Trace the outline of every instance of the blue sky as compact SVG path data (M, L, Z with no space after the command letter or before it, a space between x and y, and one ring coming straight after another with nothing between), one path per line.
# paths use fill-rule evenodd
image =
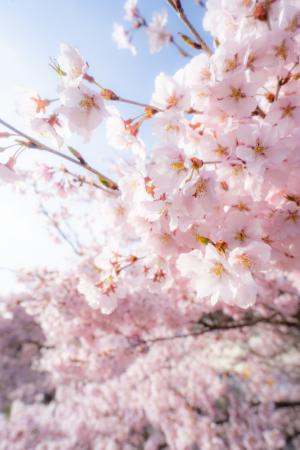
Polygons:
M37 90L51 92L55 85L55 75L48 67L49 57L57 55L60 42L67 42L78 47L91 66L91 71L105 85L110 87L128 97L147 100L150 96L153 89L153 82L156 75L160 70L172 74L182 65L182 59L173 47L165 48L158 54L149 56L146 37L142 31L137 32L136 39L139 54L134 58L127 50L118 50L111 38L113 22L122 20L124 0L1 0L0 37L2 67L8 67L5 71L1 70L0 79L2 88L11 87L7 94L9 96L14 85L36 86ZM185 31L184 27L170 8L165 0L140 0L139 5L140 9L148 20L154 10L168 9L169 14L169 28L173 31ZM201 27L202 8L196 7L193 0L183 0L186 12L196 26Z
M24 129L22 118L16 115L15 110L16 87L21 86L36 89L43 98L55 98L57 75L49 67L49 57L57 57L61 41L78 47L90 65L90 72L101 84L127 98L148 102L153 91L155 76L161 71L172 74L183 65L184 61L173 46L165 47L159 54L149 55L147 40L144 31L137 32L135 42L139 53L135 57L127 50L118 50L111 37L113 22L122 22L124 0L1 0L0 35L0 117ZM41 264L49 246L49 242L42 244L45 234L41 228L40 221L34 218L33 208L29 198L26 210L24 200L8 194L5 189L0 189L0 201L2 208L2 218L5 211L6 219L0 222L0 267L5 261L1 261L1 254L7 259L9 252L9 266L28 265L30 261ZM99 168L104 168L104 159L113 159L113 151L106 146L104 127L100 127L89 144L84 145L76 137L72 143L79 147L84 156ZM177 31L186 32L185 28L164 0L139 0L139 8L148 21L154 11L166 9L169 15L168 27L175 35ZM185 11L200 32L203 9L196 6L194 0L183 0ZM125 117L138 114L141 110L131 107L121 107ZM34 229L36 245L30 253L29 243L33 234ZM46 162L59 165L61 161L49 159L48 155L42 155ZM147 142L151 140L150 133L146 130L145 135ZM32 159L40 158L40 155L33 154ZM41 245L45 245L43 252L39 251ZM61 256L57 253L57 260ZM125 26L130 26L126 21ZM19 227L22 220L23 226Z

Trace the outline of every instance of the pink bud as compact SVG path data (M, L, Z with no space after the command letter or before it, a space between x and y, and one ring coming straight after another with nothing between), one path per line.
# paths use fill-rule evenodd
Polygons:
M12 170L14 169L15 164L15 160L12 156L11 158L9 158L7 162L5 164L6 167Z

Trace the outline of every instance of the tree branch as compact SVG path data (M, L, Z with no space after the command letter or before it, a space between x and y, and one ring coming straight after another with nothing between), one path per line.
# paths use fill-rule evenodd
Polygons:
M101 183L107 188L114 191L118 191L118 185L112 180L97 170L90 166L87 162L82 159L76 159L64 154L59 151L52 148L42 143L36 139L19 130L13 126L9 124L0 118L0 124L9 129L15 133L19 136L24 138L28 140L28 142L24 142L23 145L29 148L36 148L42 150L60 157L82 167L88 171L96 175ZM108 193L109 191L104 190Z
M169 4L174 10L178 16L181 20L186 26L193 35L203 50L205 52L210 56L212 55L212 51L189 20L186 15L180 1L174 0L166 0Z
M276 313L269 317L259 317L255 319L251 320L247 322L239 322L226 325L210 324L204 321L199 323L204 327L202 329L194 331L184 333L172 336L162 336L138 341L138 342L133 344L134 347L137 347L153 343L164 342L186 338L191 337L197 337L206 333L211 332L223 331L230 330L248 328L254 326L259 323L264 323L276 326L281 326L294 327L299 330L299 323L286 321L287 320L272 320L278 314Z

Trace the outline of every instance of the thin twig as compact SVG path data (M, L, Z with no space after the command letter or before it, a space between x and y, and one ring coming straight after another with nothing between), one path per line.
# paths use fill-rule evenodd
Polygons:
M13 126L9 124L0 118L0 124L7 128L16 133L20 136L28 140L28 143L22 143L29 148L37 148L55 155L67 160L73 163L82 167L88 171L98 176L99 181L109 189L116 191L118 190L118 185L112 180L100 172L89 165L86 161L73 158L60 152L60 151L54 149L42 143L36 139L19 130Z
M69 236L63 231L59 225L58 221L52 216L51 215L45 207L40 203L39 208L40 206L40 210L44 216L48 219L51 224L55 229L60 237L71 247L74 253L78 256L82 256L82 251L78 249L77 248Z
M172 7L178 16L194 36L200 45L203 50L204 51L210 56L212 55L212 51L189 20L186 15L183 8L182 7L180 1L178 6L176 6L173 0L167 0L168 4Z
M122 97L118 97L118 100L116 100L123 103L132 104L130 105L140 106L144 108L150 109L158 112L162 112L163 110L155 106L151 105L136 101L127 99L125 99Z
M174 340L182 339L190 337L196 337L200 336L209 332L213 332L230 330L248 328L260 323L266 323L272 325L294 327L299 328L299 323L278 320L274 321L271 319L278 314L274 314L270 317L266 318L258 318L254 320L247 322L234 323L229 325L211 325L203 322L203 327L201 330L193 331L171 336L162 336L138 341L138 342L133 344L134 347L139 347L144 345L162 342L166 342Z
M191 55L176 42L173 36L171 36L170 43L171 41L171 45L172 43L178 51L181 55L181 56L186 57L191 57Z
M88 185L104 191L106 192L108 191L98 184L92 181L87 180L86 178L81 175L76 174L70 171L65 167L63 167L62 172L63 172L70 176L74 178L76 182Z

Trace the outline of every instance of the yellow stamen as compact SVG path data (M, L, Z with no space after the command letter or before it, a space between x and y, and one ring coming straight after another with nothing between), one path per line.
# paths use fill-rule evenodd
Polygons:
M285 40L284 39L280 45L274 47L275 53L276 56L285 60L287 59L288 50L286 46Z
M218 155L216 156L223 157L228 155L228 150L227 152L228 148L226 147L224 147L220 145L218 145L218 147L213 151Z
M80 101L79 106L84 110L87 112L90 112L92 108L94 108L99 109L99 108L95 101L94 97L86 95L84 95L83 99Z
M242 229L236 233L234 238L236 239L234 240L237 240L241 242L244 242L247 237L247 236L244 229Z
M245 253L244 253L237 256L238 261L242 264L243 267L247 269L251 269L252 265L252 262L248 255Z
M200 178L201 179L197 181L196 186L195 194L193 194L197 197L202 194L205 194L207 192L208 184L209 180L208 179Z
M179 127L178 125L173 123L168 123L170 124L165 125L164 129L167 131L172 131L170 132L174 131L178 132L179 131Z
M172 94L174 95L169 96L167 100L167 107L169 108L176 107L178 103L179 100L177 96L176 98L176 95Z
M171 164L171 168L175 171L179 172L186 169L184 165L184 162L182 161L176 161Z
M231 93L230 97L234 98L237 102L246 97L246 94L242 92L243 91L239 88L237 88L231 87Z
M235 206L238 210L243 211L248 211L250 210L248 206L244 202L240 201L240 202L234 205L234 208Z
M296 31L299 26L299 22L297 16L295 16L290 22L288 26L287 26L285 30L288 31L292 32Z
M243 168L242 165L236 164L232 166L232 175L237 176L238 176L243 172Z
M164 233L160 235L160 240L165 243L167 243L171 241L171 238L170 234L166 233Z
M207 68L202 68L200 71L200 79L203 81L209 81L211 78L211 74L209 69Z
M220 262L216 262L211 268L210 270L217 278L221 278L225 270L224 266Z
M238 61L237 56L236 54L234 57L230 59L230 58L225 61L225 71L227 72L232 71L236 69L238 65Z
M293 112L296 108L296 107L291 105L291 104L286 105L288 106L282 107L281 108L282 112L281 119L288 117L292 117L293 116Z
M293 210L295 211L288 211L288 215L286 219L286 221L291 221L295 223L297 222L300 217L299 215L299 211L297 210Z
M254 69L253 66L257 58L255 54L251 53L253 54L249 54L247 61L247 67L253 70Z
M257 144L254 148L254 152L258 155L263 156L265 155L264 151L265 153L265 148L261 145L258 143Z

